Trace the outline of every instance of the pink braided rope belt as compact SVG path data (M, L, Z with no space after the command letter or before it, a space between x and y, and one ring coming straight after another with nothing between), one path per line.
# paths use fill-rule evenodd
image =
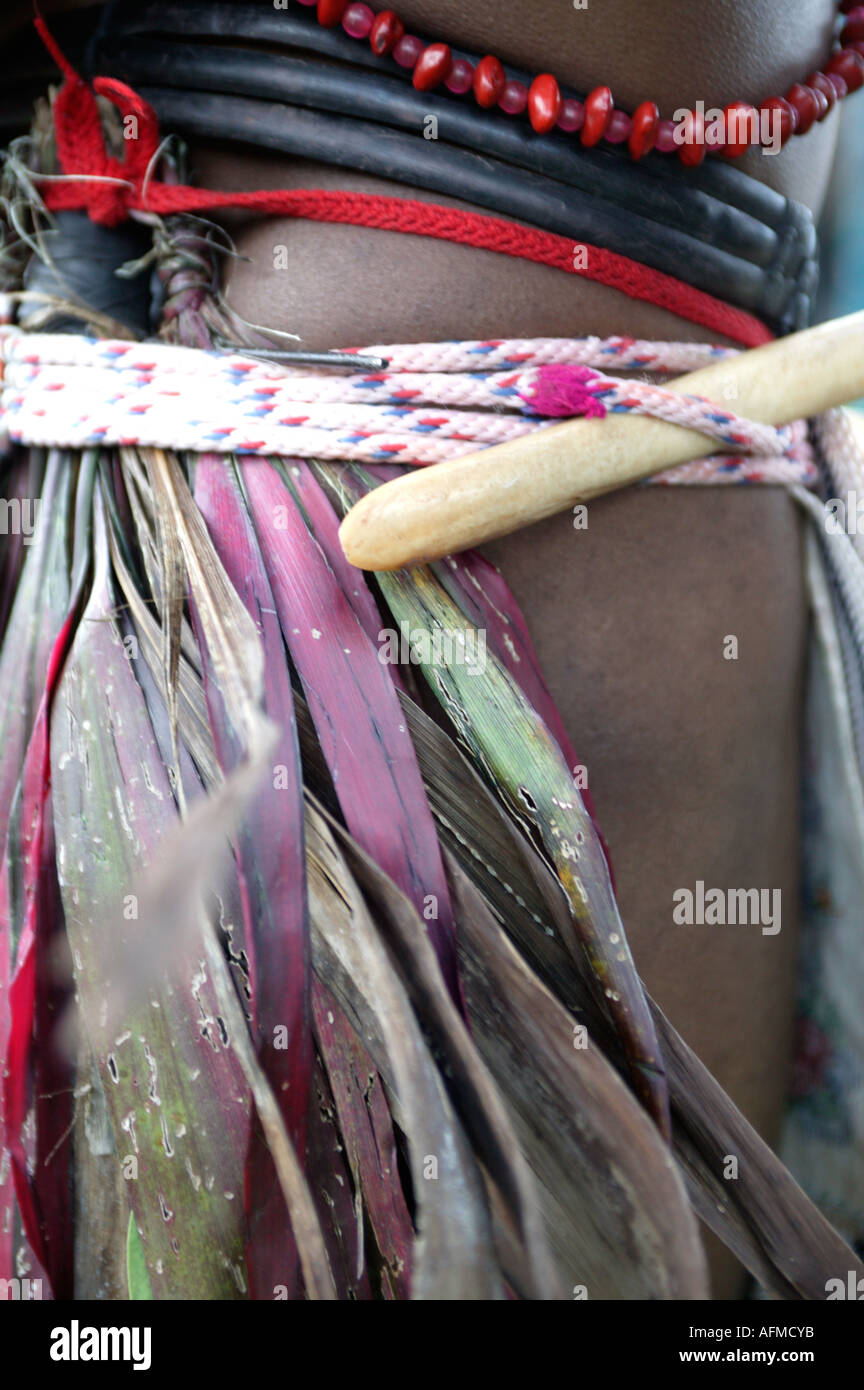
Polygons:
M734 350L709 345L645 342L629 338L498 340L374 346L350 351L386 359L386 370L353 374L349 370L289 368L241 354L60 334L23 333L9 327L0 331L3 384L0 393L0 428L13 443L68 447L141 445L202 452L261 454L417 466L434 464L539 430L562 418L628 412L650 415L700 432L718 441L718 453L653 476L651 484L757 483L814 486L819 472L803 420L779 429L749 421L714 402L674 392L646 378L679 374L736 354ZM641 378L613 376L609 370L643 373Z

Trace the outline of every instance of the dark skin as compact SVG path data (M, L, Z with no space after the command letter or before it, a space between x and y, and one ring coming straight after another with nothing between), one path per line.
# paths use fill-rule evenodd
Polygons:
M807 624L800 521L794 505L779 488L633 490L590 503L588 529L576 531L568 513L488 546L526 613L544 670L583 764L615 865L622 915L641 975L673 1022L762 1135L776 1143L790 1061L797 950L799 742ZM652 338L707 340L717 336L617 292L549 269L446 243L344 227L271 219L231 224L238 251L250 260L227 262L227 298L249 320L297 333L309 348L463 337L632 334ZM482 53L491 51L533 72L548 70L580 90L607 81L625 108L651 95L666 115L701 98L710 106L782 92L826 59L834 0L681 0L593 0L581 11L565 0L490 0L482 6L436 0L433 20L420 0L401 0L397 9L408 25ZM193 152L196 182L219 188L306 186L370 190L445 202L436 195L308 163L202 149ZM754 927L674 926L672 892L699 879L708 886L781 889L782 931L769 937ZM837 124L834 114L775 157L747 155L746 171L819 211L830 171ZM741 1268L709 1237L714 1297L741 1297ZM290 270L274 270L274 246L288 246ZM724 660L724 639L738 638L738 660Z
M795 994L799 831L799 741L807 625L799 516L781 488L635 490L591 503L588 530L575 531L568 513L488 546L525 610L547 678L588 774L601 826L613 853L622 915L642 978L679 1029L764 1138L775 1144L788 1074ZM251 260L228 264L228 299L250 320L295 332L309 347L508 335L625 334L706 341L713 336L667 312L556 271L443 242L273 219L236 230L237 249ZM607 0L577 12L559 3L518 4L513 0L478 7L442 0L435 6L435 32L482 53L490 50L534 72L549 69L579 89L607 80L623 105L654 95L666 114L701 97L709 106L781 92L825 59L833 0L802 3L668 0L662 6ZM438 197L311 163L200 152L196 178L222 188L297 186L366 189L445 202ZM757 927L683 927L672 924L672 893L700 879L709 886L780 888L783 930L764 936ZM831 166L836 120L832 117L774 157L748 155L749 173L819 210ZM744 1285L739 1265L708 1236L715 1298L739 1298ZM421 27L425 8L408 0L399 13ZM289 246L290 272L272 269L277 245ZM738 660L724 659L724 638L738 637Z
M591 503L588 530L575 531L568 513L488 546L524 609L551 687L583 763L615 864L622 915L642 977L678 1028L762 1135L776 1143L790 1060L797 950L799 740L807 623L798 514L781 489L635 490ZM237 228L236 248L251 260L228 264L227 297L248 319L297 333L309 348L440 338L628 333L647 337L709 340L714 335L615 291L540 267L449 244L385 233L273 219ZM830 0L758 0L666 1L662 6L607 0L577 12L562 3L501 0L481 7L438 0L434 33L536 71L548 68L579 89L607 80L624 106L652 94L667 114L702 97L709 106L781 92L825 58L834 7ZM435 195L304 162L200 151L195 177L215 187L289 186L355 188L446 201ZM672 924L673 891L701 880L708 886L780 888L783 929L772 937L753 927L683 927ZM749 154L747 172L819 210L830 170L837 122L832 117L774 157ZM739 1265L709 1237L714 1297L739 1298L744 1284ZM408 23L423 27L424 7L409 0L398 10ZM276 245L288 246L290 271L272 269ZM738 660L724 659L724 638L738 638Z

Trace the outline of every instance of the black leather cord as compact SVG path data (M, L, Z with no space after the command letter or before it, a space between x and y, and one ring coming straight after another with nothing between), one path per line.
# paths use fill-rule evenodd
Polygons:
M437 93L421 93L388 74L371 83L365 72L312 58L211 45L140 39L111 50L112 71L125 81L228 93L307 107L401 128L421 137L429 116L438 122L436 140L475 151L559 181L567 186L690 235L759 266L786 269L780 254L791 260L789 247L772 227L702 191L684 199L678 186L643 176L639 167L615 162L609 172L584 159L582 147L572 141L538 140L530 128L513 121L492 120L480 109Z
M249 142L299 157L309 157L439 192L558 233L628 255L762 316L780 333L806 325L816 276L815 235L808 211L728 167L718 166L701 186L668 177L667 161L637 164L615 151L587 150L570 137L538 137L528 126L480 110L446 93L419 93L367 48L337 31L321 29L310 16L243 5L151 4L111 13L97 36L93 59L98 67L133 84L154 105L163 125L188 135ZM209 39L235 37L327 53L331 61L213 44L114 38L117 20L122 31L167 28ZM332 58L357 59L382 70L374 84L356 64L335 66ZM424 140L422 133L427 116L437 117L439 139ZM195 92L195 100L184 99L177 88ZM264 105L258 97L274 98L279 106Z
M192 0L109 0L95 37L94 53L110 56L113 44L123 36L172 36L220 41L235 40L320 55L347 65L375 70L411 88L411 72L395 65L390 57L376 58L368 44L350 38L339 27L322 29L311 12L297 8L275 11L271 5L217 0L205 4ZM496 110L484 115L479 109L476 114L485 121L491 140L495 138L492 130L522 125L532 146L574 147L578 158L610 179L617 165L631 173L648 174L653 180L679 186L685 201L694 190L702 191L776 229L782 229L789 215L790 200L723 160L706 160L699 168L684 169L676 158L651 153L635 164L624 150L609 145L587 148L561 132L538 137L525 122L507 121ZM439 91L435 93L452 105L470 109L470 100ZM506 75L530 85L531 74L504 64ZM476 65L478 56L451 46L454 58L464 58ZM634 203L645 194L647 185L637 182L626 186L639 188ZM797 216L810 220L809 210L792 203ZM581 98L584 94L562 87L563 96Z

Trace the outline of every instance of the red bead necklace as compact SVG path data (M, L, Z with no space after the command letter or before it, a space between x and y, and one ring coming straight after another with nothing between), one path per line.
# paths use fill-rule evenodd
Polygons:
M736 159L752 144L761 144L769 121L779 132L779 144L785 144L792 135L804 135L844 97L864 85L864 4L856 0L841 0L837 13L845 16L835 47L822 71L813 71L804 82L796 82L784 96L769 97L757 107L745 102L732 102L707 123L704 111L691 111L679 122L660 118L657 103L643 100L631 114L616 107L609 86L597 86L583 101L563 97L558 81L550 72L537 75L530 84L508 79L500 59L489 54L475 63L465 58L454 58L450 46L442 41L429 44L405 31L405 26L392 9L376 13L366 4L340 0L297 0L300 4L316 6L317 20L324 28L340 25L351 38L367 40L377 57L390 55L399 66L412 70L412 83L418 91L429 91L442 85L456 95L472 94L477 104L486 109L496 106L513 117L526 113L533 129L542 135L556 128L578 135L583 145L627 143L631 156L637 160L653 148L665 153L676 152L685 165L701 164L707 151Z

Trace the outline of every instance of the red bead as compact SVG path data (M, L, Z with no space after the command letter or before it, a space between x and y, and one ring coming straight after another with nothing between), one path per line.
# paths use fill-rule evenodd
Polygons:
M854 51L864 57L864 41L857 41L849 45L849 50Z
M607 127L604 138L608 143L617 144L626 142L629 138L632 128L632 118L625 112L616 108L613 112Z
M704 117L697 112L690 111L684 119L685 141L678 145L678 155L680 160L685 166L694 167L702 163L706 153Z
M568 133L580 130L584 120L584 106L580 101L573 99L567 99L562 102L561 110L557 124L560 129Z
M506 81L506 76L503 66L495 55L487 55L478 63L474 73L473 86L474 95L478 105L484 108L490 108L496 105L503 91Z
M392 51L392 57L401 67L413 70L424 50L425 46L424 41L415 35L404 34Z
M447 89L460 96L472 89L474 69L469 61L457 58L452 64L446 83Z
M860 88L864 82L864 56L853 49L847 48L838 53L834 54L827 65L826 71L829 76L834 72L838 73L846 83L848 91L852 92Z
M656 141L659 122L659 109L654 101L644 101L635 110L632 117L632 126L628 142L629 151L632 157L638 160L653 148Z
M864 40L864 5L851 13L840 34L840 44L845 46L855 41Z
M396 45L403 37L405 32L404 25L394 11L386 10L379 13L374 20L369 36L370 47L377 56L384 56L391 52Z
M772 97L763 102L760 107L760 124L762 112L772 112L776 110L780 112L780 125L781 145L785 145L797 127L797 112L784 97ZM770 118L773 127L774 118L773 114ZM769 135L771 129L769 125Z
M816 119L818 123L824 119L830 109L827 97L819 88L811 88L817 101L818 110Z
M585 116L580 138L584 146L593 146L605 135L614 109L613 97L610 89L606 86L595 88L585 100Z
M848 94L848 88L843 78L837 72L825 73L829 81L834 88L837 96L838 101L843 100Z
M317 0L317 19L319 24L324 27L334 27L340 24L345 11L348 7L349 0Z
M759 143L759 132L758 117L752 104L741 102L736 102L725 106L724 113L726 132L726 140L722 150L724 156L731 159L741 157L752 143Z
M544 134L553 129L557 122L560 113L562 101L559 85L553 75L545 73L535 77L529 89L528 100L528 112L531 125L538 134Z
M666 117L659 121L655 145L656 149L665 154L674 153L677 148L675 137L676 123Z
M347 8L342 20L343 29L350 37L361 39L368 37L374 20L374 12L364 3L351 3Z
M450 47L443 43L433 43L425 48L414 66L412 81L414 87L419 91L428 91L440 85L448 76L452 63L452 55Z
M499 107L509 115L521 115L527 107L528 95L528 88L521 81L513 79L506 82L499 99Z
M798 123L796 129L796 135L802 135L808 132L816 119L820 108L813 91L808 87L800 83L795 83L786 94L786 98L795 110L798 117Z
M833 84L827 76L820 71L814 71L806 78L806 85L813 90L821 93L826 99L828 105L825 114L833 107L837 99L837 93ZM824 119L824 116L819 118Z

